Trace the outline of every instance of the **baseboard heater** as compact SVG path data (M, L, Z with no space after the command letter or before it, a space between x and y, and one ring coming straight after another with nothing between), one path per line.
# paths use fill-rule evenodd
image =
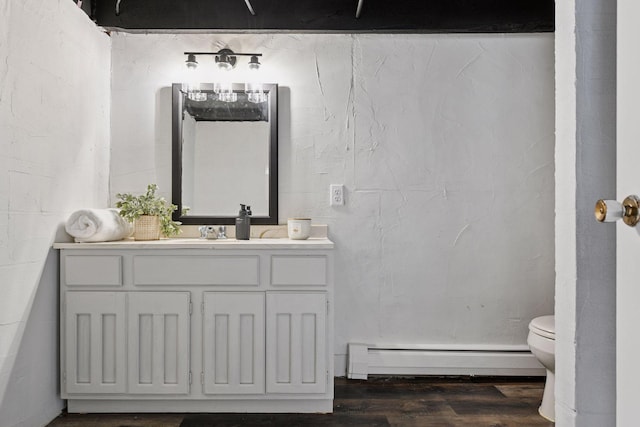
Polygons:
M469 346L449 345L445 346L427 345L371 345L359 343L348 343L348 360L347 377L351 379L367 379L368 375L395 375L402 376L425 375L467 375L490 376L544 376L546 371L529 350L527 346Z

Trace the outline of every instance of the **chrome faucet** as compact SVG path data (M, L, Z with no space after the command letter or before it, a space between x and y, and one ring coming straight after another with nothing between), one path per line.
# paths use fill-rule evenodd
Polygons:
M200 238L203 239L209 239L213 240L218 238L219 237L217 232L216 231L214 226L207 226L203 225L198 228L198 229L200 233Z
M219 239L227 239L226 232L226 226L220 226L216 232L216 226L209 226L203 225L198 228L200 235L200 239L208 239L212 240Z

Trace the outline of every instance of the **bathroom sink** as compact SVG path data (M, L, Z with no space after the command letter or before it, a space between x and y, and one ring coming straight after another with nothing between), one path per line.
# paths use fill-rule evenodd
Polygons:
M170 243L183 243L198 244L223 243L227 243L234 242L232 243L242 242L234 238L218 239L212 239L190 238L187 237L183 238L173 238L163 239L163 241Z

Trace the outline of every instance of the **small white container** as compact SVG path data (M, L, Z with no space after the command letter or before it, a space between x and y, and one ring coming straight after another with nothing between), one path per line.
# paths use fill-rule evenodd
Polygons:
M311 218L289 218L288 221L288 237L293 240L304 240L309 238L311 233Z

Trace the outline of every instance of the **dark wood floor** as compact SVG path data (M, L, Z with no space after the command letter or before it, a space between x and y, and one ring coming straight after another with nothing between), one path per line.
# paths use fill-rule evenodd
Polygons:
M453 378L422 377L418 378L371 378L367 381L348 380L336 378L334 408L334 413L325 415L305 414L63 414L48 425L52 427L173 427L297 426L311 427L320 426L407 426L441 427L450 426L460 427L553 426L553 424L540 416L537 411L541 398L544 385L543 378Z

